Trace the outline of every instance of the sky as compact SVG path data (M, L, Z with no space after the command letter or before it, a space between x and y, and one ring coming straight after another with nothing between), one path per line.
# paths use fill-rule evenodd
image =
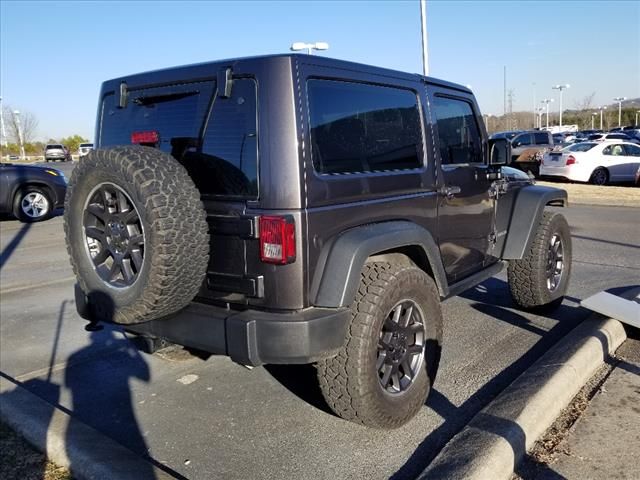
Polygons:
M411 72L422 72L419 1L146 1L24 1L0 0L0 93L4 105L34 114L39 120L38 137L43 140L77 134L92 139L100 84L107 79L148 70L228 58L287 52L293 41L328 42L331 48L322 55ZM614 97L640 98L640 1L427 1L427 25L431 76L471 86L484 114L503 114L503 66L507 66L507 86L514 91L513 111L532 110L534 98L556 98L553 108L558 108L558 92L551 89L554 84L571 84L564 94L564 107L569 108L595 91L595 104L611 104Z

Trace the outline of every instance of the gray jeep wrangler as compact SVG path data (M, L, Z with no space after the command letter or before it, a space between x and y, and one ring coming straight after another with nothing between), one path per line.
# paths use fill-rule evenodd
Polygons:
M92 323L111 322L144 337L230 357L243 365L315 363L320 387L329 406L342 418L380 428L396 428L411 419L424 404L435 378L441 352L443 321L439 302L476 285L506 268L513 301L523 309L559 305L567 288L571 266L571 236L565 217L544 209L548 205L565 206L566 191L534 185L526 174L504 165L512 159L509 144L504 138L489 141L472 91L462 86L423 76L314 56L290 54L220 61L127 76L105 82L100 93L95 136L96 146L72 172L65 204L65 237L77 281L76 294L79 313Z

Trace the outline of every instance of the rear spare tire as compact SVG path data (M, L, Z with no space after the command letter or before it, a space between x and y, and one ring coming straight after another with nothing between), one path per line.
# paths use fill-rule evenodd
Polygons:
M197 189L185 169L170 155L149 147L131 146L91 151L74 170L70 179L65 200L64 223L67 248L80 289L86 296L92 319L125 324L138 323L167 316L183 308L194 298L204 279L209 258L209 240L206 214Z

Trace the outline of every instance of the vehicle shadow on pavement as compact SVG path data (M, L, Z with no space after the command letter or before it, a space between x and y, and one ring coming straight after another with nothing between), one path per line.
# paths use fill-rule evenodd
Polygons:
M4 266L5 264L22 241L30 229L32 224L28 223L24 223L18 232L6 246L0 254L0 271Z
M292 393L305 402L322 411L333 416L336 416L327 404L322 395L317 379L315 366L309 364L305 365L279 365L272 364L264 366L265 370L276 380L280 383Z

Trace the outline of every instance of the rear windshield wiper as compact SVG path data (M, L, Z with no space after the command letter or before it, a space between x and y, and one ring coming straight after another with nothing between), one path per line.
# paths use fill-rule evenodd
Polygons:
M188 91L186 92L178 92L168 93L137 97L133 99L133 103L143 106L148 106L163 102L166 102L178 100L199 94L201 91Z

